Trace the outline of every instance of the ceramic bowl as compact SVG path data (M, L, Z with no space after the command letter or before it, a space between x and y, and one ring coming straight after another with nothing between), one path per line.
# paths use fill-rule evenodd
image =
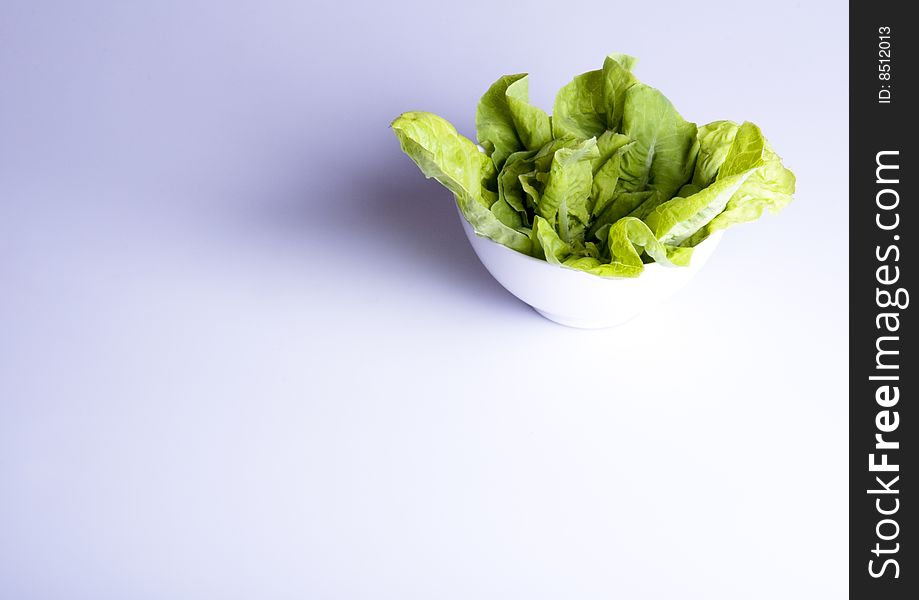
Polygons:
M557 266L512 250L485 237L478 236L465 218L457 211L467 237L480 261L497 281L512 294L535 309L541 315L554 322L571 327L593 329L610 327L621 324L659 305L688 283L708 260L720 241L722 232L716 232L694 250L690 266L684 267L665 267L655 263L647 264L643 273L637 278L609 279Z

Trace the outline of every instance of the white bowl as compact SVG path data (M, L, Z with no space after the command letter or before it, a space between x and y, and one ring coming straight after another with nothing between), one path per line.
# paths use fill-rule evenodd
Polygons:
M570 327L594 329L619 325L660 304L684 286L705 264L719 243L723 232L716 232L695 249L688 267L667 267L654 263L648 264L638 278L608 279L554 265L518 252L477 234L465 218L457 211L468 239L481 262L496 280L511 293L548 319Z

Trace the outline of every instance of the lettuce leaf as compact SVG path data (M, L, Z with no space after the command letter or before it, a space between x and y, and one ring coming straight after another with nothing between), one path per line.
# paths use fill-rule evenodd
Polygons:
M457 133L451 124L439 116L424 112L409 112L402 115L390 125L398 138L403 151L410 157L427 177L436 179L453 193L461 211L477 233L520 252L529 254L531 249L530 237L502 223L490 209L497 200L496 195L483 184L483 180L494 176L495 168L490 158L481 152L474 143Z
M518 134L507 98L507 90L514 83L525 79L526 74L503 75L486 91L479 102L476 114L476 123L477 137L479 142L485 150L486 154L492 158L496 167L500 170L508 156L525 147Z
M556 138L572 136L581 139L592 137L599 137L607 130L618 132L624 109L626 93L638 81L631 73L631 69L637 61L633 57L623 54L612 54L606 58L602 69L591 71L577 76L560 90L556 97L553 109L553 134Z
M505 93L508 107L515 128L519 138L524 147L529 150L538 150L552 141L551 119L543 110L530 104L528 98L528 77L524 76L508 86Z
M563 148L554 153L546 184L537 207L537 213L551 225L557 229L562 239L567 242L577 239L583 241L583 232L589 219L588 201L591 192L592 176L591 161L599 155L595 138L590 138L574 148Z
M661 92L643 84L636 84L629 89L625 97L623 120L623 131L633 142L621 160L619 187L626 192L634 192L652 189L659 192L662 197L669 198L691 177L698 151L697 131L695 124L685 121Z

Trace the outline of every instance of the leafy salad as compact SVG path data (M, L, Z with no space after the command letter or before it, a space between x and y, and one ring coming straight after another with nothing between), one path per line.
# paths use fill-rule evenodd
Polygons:
M607 56L602 68L579 75L558 92L551 116L528 101L528 75L506 75L497 80L480 99L476 115L478 145L461 135L445 119L428 112L406 112L391 124L402 148L428 178L433 177L452 192L461 211L477 233L524 254L603 277L638 277L646 264L653 261L666 266L687 266L694 248L717 230L759 218L766 209L776 214L791 201L796 180L754 124L717 121L700 126L684 120L661 91L639 82L632 72L636 59L623 53Z

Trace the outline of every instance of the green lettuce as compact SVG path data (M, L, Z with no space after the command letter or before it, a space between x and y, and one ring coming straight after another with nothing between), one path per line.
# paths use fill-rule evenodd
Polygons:
M406 112L391 124L402 148L427 177L436 179L453 193L460 210L477 234L549 263L603 277L638 277L648 262L677 267L688 265L694 248L717 230L758 219L766 210L776 214L792 200L796 181L755 124L718 121L699 126L684 119L660 91L640 82L632 72L637 60L622 53L607 56L601 69L578 75L558 92L551 116L529 103L527 74L501 76L482 96L476 114L477 143L459 134L449 122L429 112Z

